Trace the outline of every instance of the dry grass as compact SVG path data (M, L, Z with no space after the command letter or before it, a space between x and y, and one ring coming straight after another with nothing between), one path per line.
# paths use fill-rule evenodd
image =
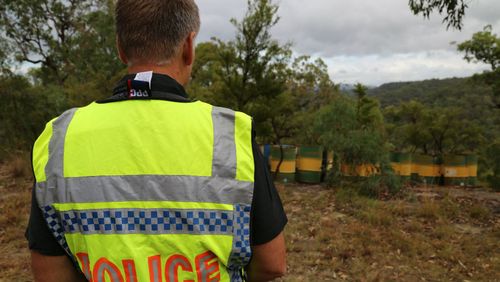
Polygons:
M385 201L379 201L357 197L347 191L339 191L337 194L332 190L318 186L301 187L296 185L278 186L289 218L289 223L285 232L288 246L288 274L284 281L395 281L497 281L500 273L500 219L491 211L496 207L497 212L500 204L500 194L494 194L491 201L487 203L474 198L456 197L448 191L436 191L420 196L410 191L404 199Z
M26 178L31 176L30 175L32 174L31 169L30 162L28 154L23 153L20 153L13 155L7 159L7 170L8 174L11 178L20 179Z
M279 190L290 222L285 230L288 252L288 275L282 280L287 281L476 281L498 281L500 270L500 221L499 216L500 194L481 194L480 200L470 191L458 190L452 193L447 190L421 193L408 192L401 200L381 201L357 197L347 190L337 192L320 186L278 185ZM29 265L29 255L24 235L29 213L31 180L29 176L15 176L12 163L0 164L0 253L0 281L32 281Z
M30 168L29 164L26 160L26 156L16 156L8 159L4 164L0 164L0 254L0 281L32 281L31 275L27 243L24 237L24 232L27 225L31 200L31 190L32 182Z

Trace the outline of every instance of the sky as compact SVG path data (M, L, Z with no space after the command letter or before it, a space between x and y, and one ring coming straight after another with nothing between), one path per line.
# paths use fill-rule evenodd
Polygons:
M351 84L359 82L371 86L377 86L387 82L412 81L436 78L465 77L488 69L488 65L468 63L463 59L463 54L457 51L452 42L462 42L471 38L474 33L482 30L485 25L492 24L494 33L500 34L500 0L470 0L462 31L446 29L446 25L441 23L443 17L436 13L432 15L430 20L412 14L406 0L273 0L279 7L278 14L281 20L272 30L273 36L281 43L292 42L294 55L309 55L315 58L320 57L328 64L330 76L334 82ZM234 38L236 30L228 21L232 18L241 19L246 11L247 0L196 0L200 10L202 25L197 42L209 41L213 36L223 40L230 40Z

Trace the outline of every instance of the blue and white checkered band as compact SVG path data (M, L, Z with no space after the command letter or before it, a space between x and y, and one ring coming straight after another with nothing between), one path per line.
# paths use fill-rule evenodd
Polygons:
M50 230L58 242L68 254L71 254L65 238L64 235L64 229L63 231L61 220L58 213L57 212L52 206L46 206L42 208L43 214L46 221Z
M93 234L197 234L220 235L233 235L233 241L232 252L229 259L228 267L233 277L232 281L241 281L241 271L249 262L251 258L250 233L250 205L234 205L234 211L221 210L173 209L110 209L88 210L74 210L58 212L51 206L43 207L44 215L50 229L59 243L69 252L69 250L63 234L79 233L88 235Z
M73 210L61 212L62 223L64 232L68 233L95 234L190 234L229 235L233 233L233 211L212 210L182 209L177 210L171 209L139 209L129 208L127 209Z
M233 245L232 252L229 259L228 267L233 277L231 281L242 281L241 274L241 269L249 263L252 254L251 250L250 239L250 217L251 205L240 205L238 204L234 206L234 219L235 223L233 232Z

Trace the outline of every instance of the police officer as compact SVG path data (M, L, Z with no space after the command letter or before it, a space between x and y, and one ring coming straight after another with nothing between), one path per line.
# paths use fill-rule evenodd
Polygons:
M128 66L128 74L118 84L110 97L81 108L71 109L49 122L35 143L33 151L33 166L36 179L29 225L26 234L32 254L32 267L36 281L243 281L268 281L283 275L285 271L285 249L283 229L287 221L281 202L254 139L251 118L243 113L189 99L183 87L188 83L194 59L194 41L200 25L198 9L193 0L118 0L116 10L117 45L121 60Z

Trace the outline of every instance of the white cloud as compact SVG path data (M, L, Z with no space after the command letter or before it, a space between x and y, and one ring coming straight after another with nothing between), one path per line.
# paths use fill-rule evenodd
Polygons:
M377 86L385 82L406 81L413 81L434 78L461 77L465 77L484 70L488 69L488 66L481 64L469 64L462 59L461 55L455 52L446 50L437 50L437 51L400 54L395 54L388 56L369 55L363 56L338 56L329 58L325 60L329 67L330 75L336 83L353 83L360 82L372 86Z
M492 24L495 32L500 33L500 0L471 0L466 14L465 25L463 31L449 30L441 23L442 16L436 14L432 15L430 20L426 20L421 16L414 16L409 9L407 0L379 0L375 1L361 0L282 0L277 2L280 6L279 13L281 20L273 30L273 35L282 42L294 42L294 53L322 57L329 64L333 81L360 82L371 84L402 80L410 80L460 76L467 76L484 69L481 65L467 64L455 50L456 46L449 45L451 41L460 42L470 39L473 33L481 30L487 24ZM234 37L235 29L229 22L230 18L242 18L246 9L247 0L198 0L202 18L202 28L199 38L200 42L209 40L213 35L227 41Z

